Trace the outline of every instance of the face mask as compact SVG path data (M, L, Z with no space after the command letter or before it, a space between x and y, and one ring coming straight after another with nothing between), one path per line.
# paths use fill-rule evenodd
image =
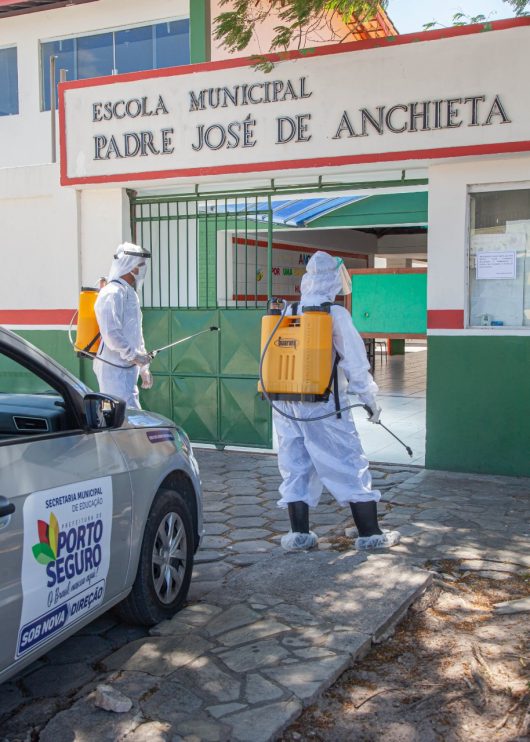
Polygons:
M135 289L139 294L143 285L147 270L147 265L143 264L136 269L134 273L135 277Z
M337 258L338 268L339 277L341 282L341 289L340 293L343 295L348 295L352 293L352 287L351 278L345 265L342 259Z

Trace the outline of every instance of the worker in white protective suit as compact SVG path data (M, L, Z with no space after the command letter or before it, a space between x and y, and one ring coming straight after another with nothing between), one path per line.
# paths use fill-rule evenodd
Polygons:
M280 539L285 550L303 550L317 546L317 536L309 528L309 508L317 507L324 484L340 505L349 505L359 534L355 542L356 548L361 550L388 547L398 543L400 534L396 531L382 531L378 526L377 507L381 492L372 489L371 475L350 410L313 422L300 422L288 419L274 409L273 416L278 438L278 464L283 481L279 489L281 496L277 506L289 509L291 531ZM351 316L343 306L331 305L330 310L332 321L332 340L334 353L338 354L338 402L341 409L353 403L347 394L354 394L372 410L369 420L376 424L379 420L381 409L376 400L378 388L372 377L363 340L353 325ZM351 293L351 279L342 261L319 250L307 262L307 271L302 278L300 307L332 303L339 293ZM327 402L299 402L277 401L275 406L292 417L308 419L336 411L335 397L332 393Z
M140 374L142 381L142 388L147 389L152 388L153 380L149 365L152 357L146 351L142 329L142 317L138 294L141 289L147 268L146 260L152 257L148 251L137 245L129 243L119 245L113 260L107 282L101 289L95 304L95 311L101 335L101 341L97 356L94 362L94 369L101 392L124 399L128 407L141 409L137 384Z

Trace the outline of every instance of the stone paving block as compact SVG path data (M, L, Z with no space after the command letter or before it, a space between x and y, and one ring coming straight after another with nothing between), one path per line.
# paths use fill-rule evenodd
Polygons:
M234 542L231 547L234 552L241 553L264 553L279 548L268 541L252 540L248 541Z
M205 599L209 593L218 588L221 583L222 585L222 580L202 581L196 580L191 583L188 594L187 601L192 602L201 601Z
M95 707L94 702L94 695L93 693L74 703L72 707L55 715L40 733L38 742L77 742L81 740L98 740L98 742L114 742L121 740L138 727L139 721L135 707L129 712L122 714L114 714ZM75 736L72 734L75 729Z
M240 529L235 529L230 532L230 539L233 541L243 541L261 539L265 539L271 536L271 532L269 530L256 528L244 528Z
M205 532L205 536L216 535L221 535L225 533L229 528L226 522L224 523L219 523L209 522L204 524Z
M231 537L229 538L221 536L205 535L201 543L201 550L203 549L206 551L210 550L215 550L219 551L229 545L231 541Z
M206 499L206 500L203 504L203 510L205 514L217 512L225 510L227 508L227 504L224 499L220 499L210 500Z
M159 636L179 634L189 632L194 627L202 627L223 610L219 606L206 603L197 603L185 607L171 619L160 623L150 630L150 634Z
M26 700L26 704L21 706L16 713L2 720L0 735L1 742L27 742L32 729L42 729L57 712L61 710L61 705L59 700L54 698L36 699L32 699L28 697Z
M142 671L158 677L169 675L177 669L184 666L209 649L212 645L200 636L191 634L185 641L176 642L174 637L152 637L134 641L118 650L101 662L106 670Z
M211 704L228 703L239 699L241 691L241 681L220 668L213 656L203 655L185 667L178 670L169 679L173 678L181 683L192 692L204 699L206 703Z
M227 521L228 525L232 528L258 528L262 526L267 523L268 519L264 517L235 517Z
M215 617L205 626L208 634L213 637L248 624L253 623L261 618L261 615L252 610L244 603L238 603L231 606Z
M264 516L265 512L263 507L259 505L243 505L241 506L231 506L225 511L229 514L229 518L240 517L255 517Z
M171 725L163 722L148 722L139 725L133 732L127 735L127 742L169 742L172 740L173 736Z
M195 564L200 564L212 562L216 562L222 559L226 556L226 552L218 550L209 550L207 549L203 550L199 550L195 556Z
M268 742L276 737L300 714L302 707L299 701L293 699L253 708L224 718L225 723L230 724L232 729L230 739L236 742Z
M204 518L206 523L210 523L223 522L227 521L231 516L230 512L220 511L212 512L204 513Z
M172 742L180 742L181 738L185 742L231 742L232 738L228 736L230 727L224 725L219 721L204 717L195 717L179 723L176 728L180 736L175 736Z
M296 662L296 664L263 670L264 674L290 691L307 705L314 699L326 688L337 679L341 673L351 665L351 657L346 654L323 658L313 662Z
M297 606L286 603L281 603L270 610L270 615L283 621L294 627L304 625L314 625L318 624L318 620L309 612Z
M284 695L284 690L277 685L264 678L258 673L248 674L246 678L245 697L249 704L257 704L265 701L277 699Z
M207 707L206 710L208 713L216 718L220 718L236 711L246 708L246 704L238 703L230 703L228 704L221 704Z
M194 566L192 576L192 580L207 581L222 580L226 574L230 572L234 567L227 563L225 559L224 561L216 562L200 563Z
M228 497L226 501L229 505L234 506L254 505L256 502L256 493L251 495L236 495Z
M228 650L217 655L226 665L230 669L235 672L246 672L276 664L290 654L278 641L270 639L265 640Z
M199 711L203 705L203 701L201 697L186 687L184 683L175 682L167 677L156 691L140 701L141 710L146 718L171 724L176 724L189 716Z
M255 642L261 639L284 632L288 632L290 628L289 626L269 618L266 618L253 623L217 636L217 641L226 646L235 646L251 642Z
M262 553L252 554L236 554L226 557L225 561L237 567L244 567L252 565L260 561L263 557Z
M161 681L160 678L154 678L146 673L142 672L123 672L120 670L106 676L105 680L122 693L136 702L156 690Z

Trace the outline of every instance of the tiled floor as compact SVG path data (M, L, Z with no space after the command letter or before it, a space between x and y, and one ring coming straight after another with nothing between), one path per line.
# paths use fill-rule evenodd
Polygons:
M411 459L405 449L382 428L368 422L364 410L354 409L355 421L366 453L370 461L390 463L425 465L426 368L427 354L426 344L417 342L407 342L405 355L397 356L376 355L374 378L380 389L379 398L382 409L381 422L388 427L414 451Z

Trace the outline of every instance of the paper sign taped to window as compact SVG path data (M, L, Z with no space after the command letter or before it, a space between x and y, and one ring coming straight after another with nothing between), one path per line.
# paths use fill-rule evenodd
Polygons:
M510 251L494 252L486 251L480 251L476 253L476 276L477 280L486 279L516 279L516 251Z

